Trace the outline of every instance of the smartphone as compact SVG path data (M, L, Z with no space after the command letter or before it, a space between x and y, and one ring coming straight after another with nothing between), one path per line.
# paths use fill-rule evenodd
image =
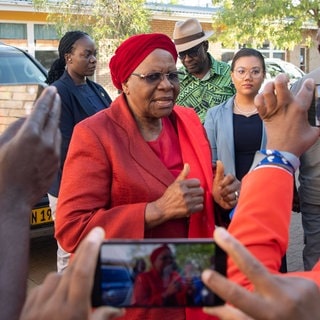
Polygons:
M319 127L320 125L320 84L315 84L315 97L314 95L315 101L314 105L315 109L315 125Z
M215 306L225 303L221 298L209 290L203 283L201 279L201 274L204 269L213 269L224 275L226 274L226 253L216 245L212 239L144 239L142 240L106 240L101 246L96 269L92 298L93 307L104 305L123 308L138 307L148 308L163 307L192 307Z
M31 113L35 101L40 95L43 90L47 85L38 83L29 83L25 84L1 84L0 87L0 134L5 131L8 126L19 118L25 117Z

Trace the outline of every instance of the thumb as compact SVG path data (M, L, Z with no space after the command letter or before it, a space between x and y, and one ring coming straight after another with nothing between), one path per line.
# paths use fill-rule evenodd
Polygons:
M183 169L180 173L178 177L177 176L176 181L181 181L186 179L190 171L190 167L188 163L186 163L185 165L184 163L184 167Z
M217 187L223 179L224 177L224 166L222 161L221 160L217 160L216 163L216 169L214 181L214 188L215 186Z
M110 320L115 319L125 314L125 310L123 309L119 309L111 307L98 307L93 313L90 318L90 320Z
M306 109L309 109L310 106L313 98L313 94L309 93L314 91L315 84L314 86L314 80L310 78L305 80L296 97Z

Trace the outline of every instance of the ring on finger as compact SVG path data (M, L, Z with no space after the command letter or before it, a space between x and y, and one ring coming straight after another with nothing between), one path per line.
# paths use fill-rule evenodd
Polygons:
M234 192L235 196L235 200L238 200L239 196L239 192L237 191Z

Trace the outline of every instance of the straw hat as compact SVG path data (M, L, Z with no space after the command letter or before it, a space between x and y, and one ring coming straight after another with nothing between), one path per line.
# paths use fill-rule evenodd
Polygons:
M173 34L173 40L176 46L177 52L182 52L194 47L209 38L214 32L212 31L203 31L202 27L200 23L197 19L192 18L185 21L180 21L176 22Z

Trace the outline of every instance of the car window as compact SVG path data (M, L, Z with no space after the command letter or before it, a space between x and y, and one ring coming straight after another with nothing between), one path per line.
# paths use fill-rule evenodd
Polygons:
M1 53L0 58L0 83L41 83L45 82L46 78L39 68L37 67L35 63L22 53L20 54L5 53Z
M104 281L110 281L117 282L128 281L132 280L130 278L129 272L126 270L127 269L114 267L115 268L103 268L103 277Z
M270 74L271 78L275 78L278 74L283 73L285 72L278 66L279 65L269 63L266 65L267 71Z
M301 70L294 65L287 63L283 62L281 65L276 63L268 62L266 63L267 73L269 73L271 77L271 78L275 78L278 74L282 73L286 73L289 77L290 79L295 80L300 79L304 74Z
M289 76L290 78L297 79L301 78L303 75L303 73L297 68L293 65L289 64L285 64L285 71Z

